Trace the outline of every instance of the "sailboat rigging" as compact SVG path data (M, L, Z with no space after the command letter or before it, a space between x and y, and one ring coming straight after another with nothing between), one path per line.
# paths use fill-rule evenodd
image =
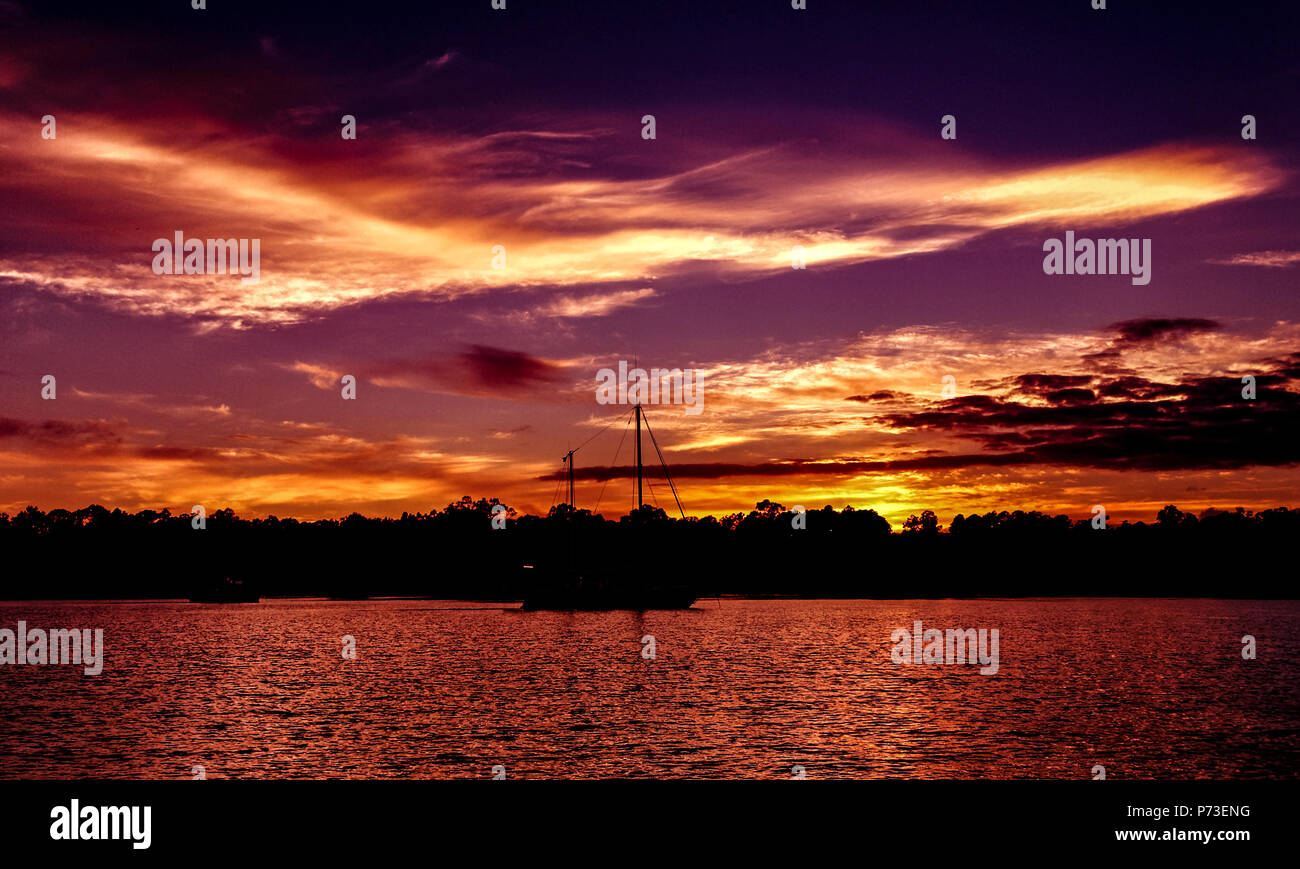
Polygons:
M586 569L578 567L571 547L568 564L541 576L525 597L521 608L525 610L616 610L685 609L693 605L698 595L689 583L666 581L650 563L638 562L615 571L597 566ZM641 405L634 406L636 426L635 456L636 516L644 516L644 476L641 429L644 423L682 518L685 514L661 451ZM574 461L575 454L596 436L585 443L566 452L562 460L567 470L569 521L574 521L577 512Z

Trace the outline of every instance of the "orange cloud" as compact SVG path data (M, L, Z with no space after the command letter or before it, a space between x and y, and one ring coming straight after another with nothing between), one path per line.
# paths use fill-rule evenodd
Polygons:
M96 117L60 116L60 136L48 142L31 133L30 118L0 117L11 147L0 156L6 197L58 211L45 219L69 236L86 238L80 248L57 254L15 251L0 259L0 276L24 280L53 292L98 299L143 314L179 314L230 326L294 321L364 300L400 295L447 298L501 288L544 290L618 282L641 282L702 265L752 277L790 268L792 247L799 244L809 265L840 265L945 250L992 230L1008 227L1133 221L1261 194L1281 184L1285 173L1261 153L1176 145L1027 169L978 162L924 140L900 140L884 155L855 156L851 148L831 154L781 146L719 156L693 168L664 167L655 176L625 179L574 169L559 179L532 166L550 148L597 148L602 131L516 131L472 139L399 131L342 157L337 142L320 148L331 157L305 165L277 156L274 141L230 141L215 124L196 121L180 142L173 127L162 130ZM180 230L190 237L261 238L262 279L250 287L228 276L156 276L150 271L152 240ZM564 293L535 305L538 316L596 316L646 298L651 288L597 296ZM505 268L493 267L493 249L505 249Z

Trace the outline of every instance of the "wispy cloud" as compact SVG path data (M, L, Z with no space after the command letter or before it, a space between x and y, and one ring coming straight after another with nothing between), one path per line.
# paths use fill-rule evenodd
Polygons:
M1225 259L1212 259L1207 261L1213 264L1258 266L1274 268L1286 268L1300 263L1300 251L1291 251L1270 250L1258 252L1238 254Z
M1077 226L1171 214L1269 191L1285 176L1266 156L1198 146L1169 145L1065 164L1012 169L935 149L933 142L895 135L885 152L855 153L854 141L875 141L869 121L845 128L835 148L769 147L738 151L720 140L693 156L700 165L649 167L636 178L597 169L608 146L597 124L582 130L517 129L475 138L395 130L306 164L286 159L274 138L228 144L218 123L196 120L179 137L176 128L72 115L60 120L70 133L52 141L17 134L0 158L0 190L14 206L0 222L0 237L18 237L56 220L64 237L86 240L56 254L19 247L0 259L0 275L31 282L49 291L105 301L139 314L180 314L230 325L296 321L357 302L389 296L449 298L496 289L585 288L537 303L537 313L553 316L596 316L646 297L646 289L592 295L594 285L649 281L702 268L755 277L789 269L792 246L801 245L809 265L842 265L946 250L996 229L1065 223ZM259 237L262 241L262 280L253 287L224 276L153 276L151 242L179 230L193 237ZM30 119L6 115L0 125L11 133ZM506 268L493 268L493 248L505 247ZM63 207L57 216L46 205L57 188Z

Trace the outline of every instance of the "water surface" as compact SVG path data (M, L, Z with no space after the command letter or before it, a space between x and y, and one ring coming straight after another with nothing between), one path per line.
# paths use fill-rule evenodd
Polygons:
M495 604L431 601L280 600L248 605L199 605L180 602L0 602L0 627L103 627L107 652L103 674L88 678L80 667L0 666L0 778L189 778L196 764L211 778L488 778L499 764L510 778L672 777L709 778L789 778L798 764L809 778L1090 778L1093 765L1105 765L1108 778L1296 778L1300 769L1300 667L1295 658L1300 602L1112 599L933 601L754 601L723 599L682 612L561 614L520 612ZM973 665L898 666L892 663L890 633L919 619L929 628L999 628L1000 672L983 677ZM1257 637L1258 660L1241 659L1242 635ZM342 636L356 637L357 660L342 659ZM654 636L656 659L642 657L646 635Z

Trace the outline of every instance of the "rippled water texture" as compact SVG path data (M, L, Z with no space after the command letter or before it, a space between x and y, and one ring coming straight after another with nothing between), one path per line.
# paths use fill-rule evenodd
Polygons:
M1296 657L1300 604L1294 601L1042 600L918 601L727 601L707 600L684 612L578 614L524 613L499 605L433 601L280 601L243 605L142 602L0 603L0 627L103 627L107 652L103 675L86 677L80 667L0 666L0 776L8 778L189 778L196 764L211 778L490 778L499 764L510 778L664 777L789 778L796 763L811 778L1090 778L1093 765L1105 765L1108 778L1297 777L1300 757L1300 669ZM996 676L962 665L899 666L891 662L891 632L919 620L935 628L999 628L1001 662ZM1242 660L1242 635L1258 638L1258 660ZM341 657L343 635L356 637L357 660ZM642 657L644 635L654 636L655 660Z

